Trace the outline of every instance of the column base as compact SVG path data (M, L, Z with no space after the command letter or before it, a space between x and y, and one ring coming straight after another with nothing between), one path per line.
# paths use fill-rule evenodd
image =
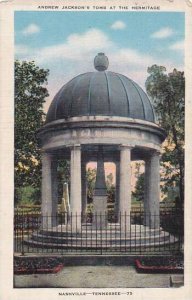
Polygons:
M42 215L41 220L41 224L42 230L50 229L58 225L57 218L58 217L54 216Z
M73 213L69 214L69 220L68 225L71 226L71 231L74 233L80 233L81 231L82 222L81 220L82 218L81 213L75 213L71 212Z
M159 213L146 213L144 216L144 225L147 226L152 229L156 229L160 227L160 217Z
M119 213L119 217L118 218L120 225L121 232L125 232L129 231L131 227L131 223L130 214L125 212L123 213Z

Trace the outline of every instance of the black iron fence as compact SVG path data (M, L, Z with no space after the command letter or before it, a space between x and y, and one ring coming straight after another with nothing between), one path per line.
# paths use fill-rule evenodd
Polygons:
M103 254L107 253L122 254L122 253L129 254L162 254L178 253L182 251L183 245L183 233L184 227L183 212L175 209L165 211L161 211L158 215L145 214L143 210L137 211L133 211L128 215L124 213L116 215L110 213L100 214L90 214L84 215L60 213L55 216L43 216L38 213L31 213L19 210L15 210L14 225L14 242L15 252L26 253L49 253L72 254L76 253L83 254Z

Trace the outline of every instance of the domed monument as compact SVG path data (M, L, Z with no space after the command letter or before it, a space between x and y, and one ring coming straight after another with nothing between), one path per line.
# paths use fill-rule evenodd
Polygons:
M99 72L90 72L81 74L70 81L61 88L54 98L47 113L46 124L51 123L55 121L67 119L74 117L94 116L122 117L147 121L155 123L155 117L152 105L149 99L145 93L135 82L121 74L115 73L107 70L109 64L108 59L103 53L99 53L95 58L94 63L95 69Z
M145 164L144 218L142 228L147 233L147 228L156 232L160 230L159 217L160 185L159 158L161 145L166 136L165 131L156 124L153 107L147 95L137 83L125 76L108 70L109 61L104 53L98 53L94 60L95 72L81 74L71 80L60 89L54 98L49 108L44 126L39 130L38 135L42 151L42 227L48 231L58 229L57 213L58 199L57 166L58 159L70 159L70 209L71 217L62 230L78 233L82 232L85 220L82 216L86 214L87 199L86 190L86 164L90 162L97 161L97 172L93 203L93 217L87 231L102 230L107 231L109 226L107 215L107 195L104 166L104 162L113 162L116 166L116 197L115 201L116 227L121 232L131 232L131 221L130 217L131 207L131 161L138 160L143 160Z

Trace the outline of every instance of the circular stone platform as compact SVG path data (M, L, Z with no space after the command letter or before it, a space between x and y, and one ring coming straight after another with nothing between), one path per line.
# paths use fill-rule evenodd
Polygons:
M127 251L132 249L137 250L144 248L157 247L164 246L176 243L178 240L167 232L163 231L161 228L157 229L152 229L146 226L140 225L131 225L130 231L122 231L120 228L120 224L114 224L116 223L108 225L106 229L98 229L92 228L91 224L82 224L81 231L77 233L73 232L70 225L62 225L55 227L50 230L41 230L32 234L30 240L25 240L25 244L30 246L43 248L62 249L66 249L70 250L74 249L79 250L97 250L104 249L113 251L117 251L122 250Z

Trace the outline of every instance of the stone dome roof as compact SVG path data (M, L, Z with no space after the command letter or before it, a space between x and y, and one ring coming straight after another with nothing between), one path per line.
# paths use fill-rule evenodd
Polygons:
M141 87L132 80L123 75L106 70L108 66L108 60L103 53L99 53L94 62L95 64L95 68L99 71L81 74L70 81L61 88L54 98L49 108L46 119L46 124L57 120L80 116L114 116L125 117L144 120L152 122L155 122L155 117L152 105L148 97ZM102 64L102 54L104 59Z

